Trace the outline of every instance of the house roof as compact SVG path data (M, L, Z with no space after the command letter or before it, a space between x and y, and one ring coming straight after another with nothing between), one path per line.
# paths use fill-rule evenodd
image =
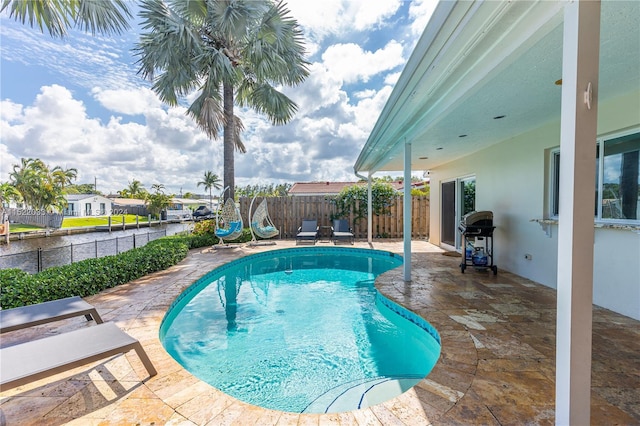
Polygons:
M85 200L85 199L97 197L109 200L110 201L112 201L102 195L96 194L66 194L65 197L68 201L78 201Z
M357 182L295 182L288 191L289 195L322 194L337 194L345 187L357 184Z
M125 206L143 206L145 205L145 201L141 199L123 198L113 198L112 201L115 204Z
M355 185L366 185L366 182L295 182L289 190L289 195L316 195L335 194L339 194L344 187ZM400 190L404 187L404 183L401 181L395 181L393 182L389 182L396 190Z
M559 118L561 105L561 86L555 84L562 76L563 16L565 2L538 1L494 2L441 1L417 44L354 166L355 172L367 172L403 170L404 144L411 143L411 170L426 170L486 148L491 145L534 129ZM640 1L608 1L601 4L601 35L598 101L602 102L627 94L639 93L640 84Z

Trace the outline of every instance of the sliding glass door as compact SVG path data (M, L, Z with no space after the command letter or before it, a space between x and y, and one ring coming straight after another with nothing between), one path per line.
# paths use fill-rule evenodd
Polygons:
M456 249L460 248L460 234L457 228L462 216L470 212L475 210L475 177L465 177L441 183L441 244L449 246Z

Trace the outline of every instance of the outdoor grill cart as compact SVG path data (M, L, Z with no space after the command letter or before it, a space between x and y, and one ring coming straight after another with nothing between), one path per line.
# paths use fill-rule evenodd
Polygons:
M491 269L496 276L498 267L494 265L493 233L495 229L493 222L493 213L490 211L473 211L462 217L458 229L461 233L462 261L460 265L461 271L463 274L467 266L472 266L477 269Z

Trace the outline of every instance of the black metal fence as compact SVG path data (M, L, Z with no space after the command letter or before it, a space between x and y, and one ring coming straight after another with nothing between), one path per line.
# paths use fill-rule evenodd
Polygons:
M36 273L51 267L65 265L91 258L96 258L113 255L146 245L148 242L167 235L166 228L165 230L150 232L142 234L134 234L126 236L84 243L78 243L47 249L38 248L34 250L0 256L0 269L17 268L29 273Z

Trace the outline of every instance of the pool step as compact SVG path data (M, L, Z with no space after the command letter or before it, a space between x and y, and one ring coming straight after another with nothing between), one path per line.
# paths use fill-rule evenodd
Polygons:
M368 407L383 402L408 390L419 382L423 378L412 376L397 376L393 377L381 377L355 382L351 382L332 389L319 397L306 407L303 413L329 413L349 411Z

